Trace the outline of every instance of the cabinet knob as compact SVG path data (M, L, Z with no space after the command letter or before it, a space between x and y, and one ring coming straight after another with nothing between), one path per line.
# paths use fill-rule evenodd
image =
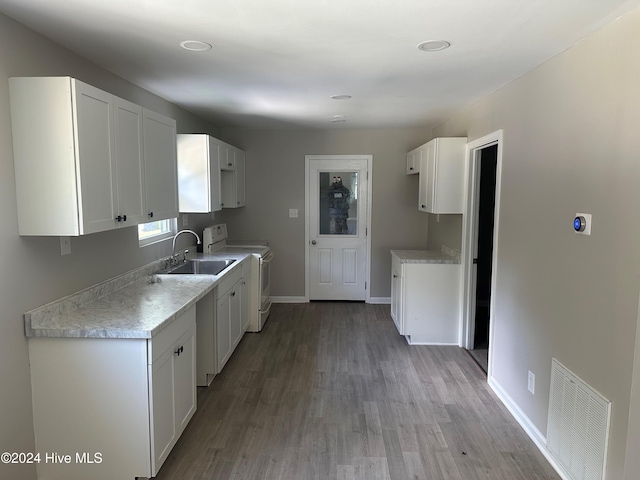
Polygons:
M395 274L393 274L393 278L397 278L399 277Z
M153 212L149 212L148 215L149 218L153 218L153 214L154 216Z
M413 170L414 168L415 167L410 167L409 170Z
M427 207L423 204L422 203L421 208L425 208Z
M235 291L230 294L232 297L236 295L236 292Z
M115 220L119 222L122 221L126 221L127 218L126 215L117 215L119 216L115 217Z
M317 244L316 240L312 240L311 243L312 245L316 245Z
M123 221L126 222L127 220L127 216L125 215L123 215Z

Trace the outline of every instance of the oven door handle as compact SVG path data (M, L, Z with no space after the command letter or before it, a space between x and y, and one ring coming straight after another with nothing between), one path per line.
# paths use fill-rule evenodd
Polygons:
M268 263L272 260L274 255L272 251L269 251L266 256L261 257L261 263Z

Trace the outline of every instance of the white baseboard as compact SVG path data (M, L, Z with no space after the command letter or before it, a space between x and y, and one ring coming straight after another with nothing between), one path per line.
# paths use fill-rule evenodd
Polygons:
M493 376L488 381L489 385L493 390L512 415L521 426L558 474L564 480L572 480L570 476L564 471L564 469L551 454L546 447L546 439L512 398Z
M309 303L309 301L303 296L271 296L270 298L273 304L274 303Z
M372 304L391 304L391 297L370 297L367 303Z
M270 296L272 303L309 303L309 301L306 297L302 296ZM391 297L371 297L367 303L372 304L391 304Z

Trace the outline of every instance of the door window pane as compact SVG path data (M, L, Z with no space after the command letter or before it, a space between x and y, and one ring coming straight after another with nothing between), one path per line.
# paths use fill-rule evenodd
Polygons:
M319 177L319 223L319 235L358 235L358 230L357 220L358 216L357 208L358 172L320 172Z

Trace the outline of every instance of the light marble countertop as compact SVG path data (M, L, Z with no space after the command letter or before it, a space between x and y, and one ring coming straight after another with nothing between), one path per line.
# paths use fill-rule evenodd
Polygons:
M25 333L27 337L79 337L102 338L150 338L166 327L179 315L185 311L212 290L227 274L240 266L250 254L245 253L229 254L231 253L200 255L214 259L221 258L236 258L235 262L219 275L178 275L156 274L163 264L159 261L25 313Z
M391 250L391 254L396 256L399 259L400 263L422 263L445 264L460 264L460 259L439 250Z

